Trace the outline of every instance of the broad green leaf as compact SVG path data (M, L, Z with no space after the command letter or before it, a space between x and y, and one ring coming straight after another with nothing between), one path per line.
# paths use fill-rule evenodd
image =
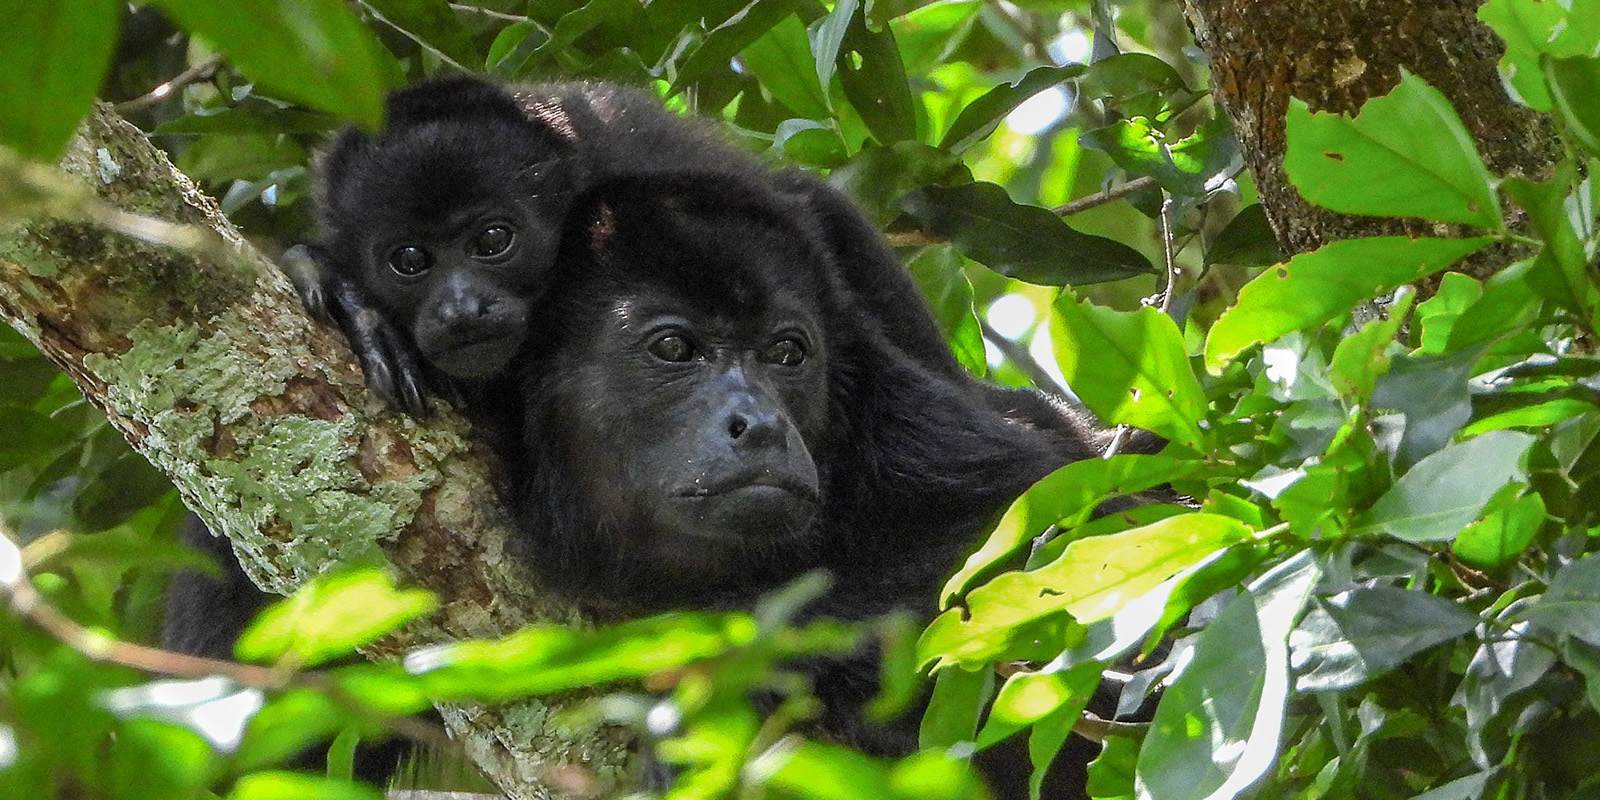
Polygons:
M1376 380L1389 369L1389 348L1394 345L1396 334L1404 321L1415 297L1415 292L1403 287L1395 301L1389 307L1385 318L1374 320L1340 341L1329 364L1328 379L1346 400L1358 404L1363 403L1371 396Z
M1342 213L1416 218L1471 224L1497 230L1503 225L1494 183L1478 153L1471 135L1442 94L1409 72L1389 95L1369 100L1353 120L1334 114L1312 114L1303 101L1291 100L1287 123L1288 146L1284 164L1289 178L1309 202Z
M1464 274L1451 272L1444 274L1433 297L1417 306L1416 323L1421 329L1419 354L1440 354L1448 351L1448 342L1456 321L1483 293L1483 287L1479 282Z
M1193 658L1163 695L1139 756L1136 778L1138 796L1150 800L1224 800L1238 796L1273 766L1280 750L1286 706L1291 690L1288 637L1321 573L1313 554L1304 551L1270 571L1222 609L1220 615L1196 637Z
M443 59L464 70L479 70L485 66L485 58L446 0L361 0L362 5L369 9L374 15Z
M305 689L294 689L270 700L250 718L234 757L241 770L254 770L281 763L355 722L358 714L321 693Z
M859 0L839 0L832 10L808 26L807 30L819 85L823 87L830 87L848 28L860 5Z
M345 780L287 772L258 772L240 778L225 800L382 800L384 794L374 787Z
M1165 122L1178 112L1192 105L1201 95L1189 89L1175 68L1156 56L1143 53L1122 53L1094 60L1078 87L1084 97L1109 100L1110 104L1124 117L1144 116Z
M157 5L183 28L214 43L238 69L274 96L356 119L368 127L378 127L383 120L383 94L403 80L400 65L345 3L334 0L304 0L294 3L220 3L209 0L158 0Z
M940 142L940 148L960 153L990 135L1008 114L1037 93L1083 74L1087 68L1077 63L1058 67L1050 66L1035 68L1014 82L998 85L964 107Z
M932 307L949 344L958 361L971 373L981 376L987 371L987 353L980 324L976 315L973 302L973 288L962 267L962 258L950 247L930 247L919 254L907 265L922 294Z
M1206 340L1206 366L1215 373L1251 345L1271 341L1287 333L1319 325L1355 307L1358 303L1446 268L1459 259L1493 242L1491 238L1450 239L1380 237L1333 242L1313 252L1300 254L1284 264L1266 270L1242 289L1237 303L1214 324Z
M1600 0L1490 0L1478 10L1479 17L1494 28L1507 45L1499 65L1508 85L1523 103L1536 110L1547 112L1552 110L1552 100L1546 87L1540 63L1542 56L1600 56Z
M977 182L954 186L927 186L901 199L900 207L931 231L945 237L969 257L1006 276L1041 285L1085 284L1118 279L1151 272L1150 262L1135 249L1116 241L1075 231L1049 209L1015 203L999 185Z
M1263 207L1258 203L1242 208L1227 225L1206 248L1204 258L1206 264L1227 264L1250 267L1271 265L1283 261L1282 254Z
M918 644L921 661L938 660L942 665L958 663L986 663L1004 657L1051 657L1075 643L1064 640L1076 630L1061 614L1070 614L1079 623L1089 623L1112 616L1125 605L1218 550L1251 537L1251 529L1230 518L1200 513L1172 517L1121 533L1073 541L1057 560L1037 570L1005 573L967 595L965 607L944 612L929 627Z
M1100 664L1087 663L1065 672L1017 672L1009 677L998 692L975 745L980 749L988 748L1026 727L1066 709L1074 719L1079 715L1100 682Z
M928 706L921 720L919 732L919 747L926 749L948 747L961 742L970 742L976 738L980 716L987 700L994 690L994 672L988 663L969 670L955 665L936 671L934 686Z
M779 102L802 117L819 120L829 119L832 115L826 88L818 84L805 27L797 17L790 15L784 17L741 51L741 59L746 68L760 79L761 85Z
M1594 100L1600 96L1600 58L1588 57L1553 58L1547 57L1542 61L1544 74L1556 111L1563 122L1567 133L1591 154L1600 156L1600 110Z
M1540 495L1530 493L1516 499L1504 507L1485 515L1483 519L1469 526L1460 533L1452 544L1452 552L1465 563L1481 569L1497 569L1512 563L1532 544L1546 518L1546 508Z
M1037 482L1011 505L983 545L946 584L942 593L942 603L946 606L962 593L978 575L1060 521L1087 511L1110 496L1132 494L1164 483L1193 475L1205 466L1200 462L1180 460L1164 456L1123 453L1110 459L1089 459L1066 465Z
M868 145L828 174L829 183L851 195L877 225L884 226L902 217L901 199L928 184L947 180L970 181L970 174L955 156L935 148L915 142L899 142L889 146Z
M893 766L890 773L890 797L894 800L988 800L989 796L970 761L940 752L919 752L903 759ZM858 792L842 796L844 800L850 800L865 796Z
M1298 674L1296 689L1304 693L1354 688L1386 673L1419 652L1471 632L1478 622L1478 617L1446 599L1422 592L1381 586L1355 589L1327 599L1317 600L1290 637L1292 664Z
M741 10L722 22L707 34L695 49L682 61L670 90L670 94L676 94L688 86L710 75L713 70L726 70L732 58L791 14L801 4L796 0L753 0ZM806 73L814 77L816 71L808 67Z
M774 131L772 153L793 162L815 167L830 168L842 163L848 156L848 148L838 132L825 123L803 118L793 118L780 123Z
M1510 428L1544 428L1596 410L1596 406L1593 402L1576 398L1560 398L1513 409L1487 417L1471 424L1463 429L1463 435L1472 436L1489 431Z
M1374 408L1400 411L1405 416L1405 427L1396 455L1398 464L1404 469L1444 447L1470 419L1472 409L1468 381L1482 353L1478 348L1438 356L1394 357L1388 371L1377 380L1371 403Z
M556 626L532 626L498 641L467 641L414 651L403 662L409 672L424 677L441 696L492 701L567 690L619 680L640 678L720 654L732 647L750 644L759 632L755 620L744 614L668 614L631 621L595 630L577 630Z
M851 17L837 63L839 79L844 93L874 139L882 144L917 140L918 107L912 96L908 80L893 32L887 25L875 31L867 25L865 11L859 11Z
M1172 318L1152 306L1125 313L1079 301L1067 292L1052 307L1051 327L1052 341L1062 374L1071 390L1107 424L1128 424L1198 449L1203 437L1199 425L1206 413L1206 399L1185 352L1183 338Z
M1110 737L1104 742L1101 754L1088 765L1088 795L1097 800L1136 800L1135 772L1141 743L1127 737Z
M212 778L214 754L211 747L201 735L175 724L148 719L127 720L115 733L115 746L100 755L109 762L106 771L116 800L167 800L200 796Z
M1510 431L1494 431L1439 450L1418 462L1358 521L1357 533L1383 533L1412 542L1450 541L1478 516L1490 499L1507 484L1526 481L1527 471L1523 461L1536 439L1528 434Z
M1531 260L1517 262L1502 268L1484 283L1481 297L1470 303L1451 325L1446 346L1446 351L1459 351L1491 342L1527 328L1538 316L1540 299L1528 280L1534 264Z
M1590 645L1600 647L1600 554L1590 553L1560 568L1550 582L1547 590L1536 602L1518 614L1517 618L1531 621L1545 631L1559 635L1575 637Z
M240 659L248 661L272 661L287 660L297 666L310 666L347 654L411 620L428 613L438 605L434 596L422 590L397 590L392 579L380 570L364 569L318 577L291 597L264 610L240 637L235 648Z
M11 147L26 157L51 162L58 158L83 116L89 111L114 49L123 10L117 0L52 0L48 2L19 2L5 4L6 22L0 26L0 145Z
M794 797L809 800L847 800L865 796L889 798L891 794L887 772L883 766L864 754L838 746L804 741L782 757L781 765L759 782L769 789L775 790L785 797Z
M1569 213L1568 202L1575 170L1567 161L1557 168L1554 175L1544 182L1534 182L1519 178L1508 178L1504 183L1505 192L1527 213L1528 221L1545 243L1527 274L1527 282L1534 291L1547 300L1581 317L1587 316L1600 300L1592 261L1574 224L1577 214Z

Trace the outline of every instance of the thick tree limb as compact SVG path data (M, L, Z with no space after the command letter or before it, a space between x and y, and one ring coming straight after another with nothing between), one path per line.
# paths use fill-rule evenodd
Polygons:
M367 391L341 336L306 317L286 280L141 133L102 106L85 122L60 167L100 200L48 205L59 216L0 226L0 317L22 332L73 379L135 448L172 479L188 505L215 531L224 532L259 585L284 593L336 563L381 554L402 576L441 595L439 613L382 643L383 655L452 638L499 636L534 620L577 621L573 611L546 594L504 553L511 528L497 499L486 449L472 442L468 425L453 413L421 421L389 411ZM548 726L549 706L532 702L494 709L445 709L446 721L471 754L513 799L563 797L579 773L612 784L625 770L627 743L604 732L569 741ZM147 244L84 222L83 205L101 205L214 231L225 245L177 251Z

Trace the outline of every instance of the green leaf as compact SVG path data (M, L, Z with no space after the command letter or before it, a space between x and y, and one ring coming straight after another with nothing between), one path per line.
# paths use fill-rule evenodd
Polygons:
M1531 435L1510 431L1494 431L1442 449L1423 459L1403 475L1392 489L1380 498L1359 522L1356 533L1382 532L1412 542L1449 541L1475 519L1493 496L1507 484L1526 481L1527 473L1523 460L1536 440Z
M1344 399L1357 404L1364 403L1370 396L1379 377L1389 370L1389 349L1395 345L1395 337L1415 298L1415 292L1407 288L1401 288L1400 295L1389 307L1385 318L1373 320L1339 342L1328 368L1328 379Z
M1503 268L1484 282L1482 296L1475 300L1459 315L1450 328L1446 351L1460 351L1491 342L1518 331L1524 330L1537 319L1541 300L1528 279L1534 265L1531 260L1514 263Z
M1600 58L1586 57L1554 58L1546 57L1542 62L1546 81L1557 113L1569 135L1592 154L1600 156L1600 110L1594 100L1600 96Z
M259 772L241 777L227 796L227 800L383 800L383 793L376 788L351 781L286 772Z
M1175 68L1158 57L1143 53L1121 53L1094 61L1078 88L1084 97L1109 100L1112 106L1124 117L1142 116L1165 122L1175 113L1193 104L1201 95L1189 89Z
M819 85L827 88L832 82L836 66L841 54L841 48L852 19L856 14L860 4L859 0L839 0L831 11L808 26L807 30Z
M774 131L772 152L790 161L814 167L831 168L843 162L848 156L848 148L838 132L825 123L803 118L791 118L780 123Z
M1514 619L1528 620L1547 632L1563 636L1572 636L1590 645L1600 646L1600 554L1591 553L1569 563L1557 571L1548 588L1535 604L1514 615Z
M1017 672L1009 677L998 693L976 741L979 750L991 747L1015 733L1044 719L1064 711L1076 719L1099 684L1101 671L1099 664L1087 663L1065 672Z
M948 610L933 621L918 644L921 661L939 660L940 664L985 663L1005 657L1046 660L1075 643L1065 639L1077 629L1060 616L1069 613L1078 623L1090 623L1113 615L1123 606L1216 551L1250 537L1253 531L1232 518L1199 513L1170 517L1130 531L1073 541L1054 562L1033 571L1005 573L967 595L965 609Z
M1291 636L1292 663L1299 674L1296 687L1301 693L1354 688L1384 674L1424 650L1471 632L1478 622L1478 617L1448 600L1419 591L1385 587L1358 588L1330 598L1317 600Z
M446 0L361 0L362 5L369 9L374 15L451 64L465 70L478 70L485 66L485 58Z
M177 725L149 719L134 719L126 722L116 731L115 745L109 754L109 776L115 797L124 800L140 799L157 800L198 797L212 778L213 751L204 737Z
M532 626L499 641L467 641L416 651L406 657L406 670L425 679L439 697L492 701L567 690L620 680L641 678L721 654L730 648L750 644L759 633L755 620L746 614L665 614L586 631L554 626Z
M726 70L731 60L753 42L760 38L792 13L801 4L796 0L752 0L746 6L711 30L699 44L682 62L670 90L672 95L707 76L714 70ZM814 76L816 71L807 67L806 74Z
M1442 356L1395 357L1387 373L1378 379L1372 397L1372 407L1399 411L1405 416L1405 427L1396 454L1396 461L1403 469L1446 446L1454 435L1469 421L1472 409L1468 381L1481 355L1479 349L1460 351Z
M373 129L382 123L384 93L403 81L399 63L340 0L304 0L294 3L219 3L212 0L158 0L157 5L183 28L214 43L238 69L272 95L354 119Z
M1483 287L1479 282L1464 274L1451 272L1443 275L1434 296L1417 306L1416 324L1421 328L1419 354L1440 354L1447 351L1451 333L1457 320L1483 293Z
M934 688L927 708L920 723L919 736L919 747L926 749L945 747L975 740L980 716L988 698L993 692L994 672L987 663L970 670L955 666L938 670L935 674Z
M1089 459L1066 465L1037 482L1011 505L983 545L946 584L942 593L942 604L947 606L967 588L973 580L994 564L1015 552L1032 539L1060 521L1088 511L1110 496L1133 494L1167 482L1192 476L1204 466L1200 462L1184 461L1164 456L1123 453L1110 459Z
M1479 16L1506 41L1505 52L1500 61L1500 67L1508 86L1523 103L1536 110L1547 112L1552 110L1552 100L1546 88L1540 63L1544 55L1559 57L1600 55L1600 0L1571 0L1567 3L1547 0L1490 0L1479 9Z
M1088 764L1088 795L1097 800L1134 800L1136 796L1135 785L1135 773L1140 744L1129 737L1108 737L1098 757Z
M1291 181L1311 203L1343 213L1416 218L1471 224L1499 230L1503 225L1494 183L1478 153L1473 140L1445 96L1409 72L1389 95L1369 100L1353 120L1334 114L1312 114L1304 102L1292 100L1287 121L1288 146L1284 166Z
M883 144L917 140L918 105L912 96L907 76L892 29L885 25L876 31L869 27L863 10L852 16L837 63L841 88L875 140Z
M741 58L746 68L760 79L762 87L787 108L803 117L820 120L830 119L832 115L826 89L818 84L805 27L794 15L784 17L741 51Z
M963 269L961 256L950 247L929 247L919 254L907 265L922 295L928 300L956 358L969 372L981 376L987 371L987 353L981 328L973 304L973 288Z
M240 637L236 645L237 656L246 661L289 661L298 666L311 666L347 654L409 621L432 611L438 603L430 593L418 590L397 590L391 577L377 569L361 569L318 577L291 597L264 610Z
M1118 279L1151 272L1150 262L1141 254L1127 245L1074 230L1048 209L1014 203L1000 186L984 181L955 186L927 186L901 199L901 207L929 230L947 238L967 256L1009 277L1041 285L1085 284Z
M883 226L903 216L900 204L903 197L927 184L947 180L970 181L970 174L954 155L917 142L899 142L886 147L869 144L829 174L829 182L854 198L876 225Z
M1150 306L1126 313L1085 303L1066 293L1052 305L1051 336L1062 375L1074 393L1107 424L1129 424L1197 449L1203 437L1199 425L1207 409L1206 399L1185 352L1182 334L1169 316Z
M1334 242L1262 273L1241 290L1238 302L1215 323L1206 340L1205 363L1214 374L1249 346L1274 340L1287 333L1319 325L1355 307L1358 303L1446 268L1459 259L1491 243L1493 238L1450 239L1378 237Z
M1513 409L1481 419L1463 429L1464 435L1472 436L1489 431L1510 428L1544 428L1596 410L1596 406L1592 401L1575 398L1560 398Z
M1083 74L1087 68L1079 63L1062 66L1048 66L1035 68L1012 83L996 86L964 107L940 142L938 147L954 152L962 152L990 135L1004 118L1024 102L1041 91Z
M1228 264L1247 267L1272 265L1282 261L1282 253L1263 207L1258 203L1242 208L1222 231L1210 243L1205 251L1204 260L1207 265L1218 264Z
M938 752L918 752L893 765L890 775L890 793L894 800L985 800L989 797L973 766L968 760ZM865 796L857 791L843 796L847 800Z
M1481 569L1498 569L1510 564L1524 553L1532 543L1546 519L1546 508L1540 495L1530 493L1487 515L1481 520L1464 529L1452 544L1452 552L1465 563Z
M1285 712L1290 691L1288 636L1322 572L1312 554L1304 551L1270 571L1234 600L1196 638L1192 660L1169 686L1158 707L1139 756L1136 781L1139 796L1151 800L1225 800L1236 797L1274 766L1281 744Z
M123 4L114 0L52 0L48 2L25 2L7 3L5 23L0 26L0 145L11 147L30 158L52 162L59 157L83 116L89 111L115 47Z

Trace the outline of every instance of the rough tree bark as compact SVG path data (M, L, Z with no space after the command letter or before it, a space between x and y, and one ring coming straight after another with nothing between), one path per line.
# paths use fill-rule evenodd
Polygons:
M283 275L248 244L205 196L133 127L102 107L83 124L61 168L116 208L213 230L224 241L223 258L204 258L152 246L82 223L47 218L0 227L0 317L21 331L66 372L138 450L172 479L190 508L230 539L257 583L283 593L338 562L379 552L406 578L439 594L442 610L381 644L379 656L453 638L501 636L533 620L577 621L571 610L544 593L502 552L511 529L497 499L485 450L472 442L466 422L449 412L423 422L388 410L364 388L358 368L339 335L307 318ZM563 786L615 784L627 772L628 743L606 732L568 740L546 725L552 706L529 702L504 707L444 709L446 721L469 753L513 799L565 797Z
M1431 222L1348 216L1309 206L1288 182L1282 165L1286 150L1284 122L1290 96L1304 100L1312 110L1354 114L1367 99L1387 94L1399 81L1402 68L1416 74L1441 91L1455 106L1493 173L1543 179L1561 147L1547 119L1509 100L1495 68L1504 48L1497 36L1477 19L1478 0L1184 0L1185 12L1196 39L1209 58L1214 96L1231 120L1281 248L1290 255L1313 250L1330 241L1377 235L1440 235ZM1507 262L1504 252L1484 251L1456 267L1481 278L1488 269Z

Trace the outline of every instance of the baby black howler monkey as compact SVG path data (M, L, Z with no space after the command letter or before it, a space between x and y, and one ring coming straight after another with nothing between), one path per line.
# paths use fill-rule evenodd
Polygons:
M390 95L386 127L375 133L347 129L326 150L318 164L320 240L286 252L283 263L310 311L344 330L373 390L404 411L423 413L432 390L456 395L500 374L525 341L529 308L539 300L556 246L551 237L577 194L612 180L738 177L799 201L797 211L838 256L841 281L879 306L883 324L909 352L947 375L961 372L930 313L919 304L902 302L916 287L871 223L838 191L799 170L773 172L725 141L708 125L670 113L650 95L601 82L507 86L465 76L417 84Z

